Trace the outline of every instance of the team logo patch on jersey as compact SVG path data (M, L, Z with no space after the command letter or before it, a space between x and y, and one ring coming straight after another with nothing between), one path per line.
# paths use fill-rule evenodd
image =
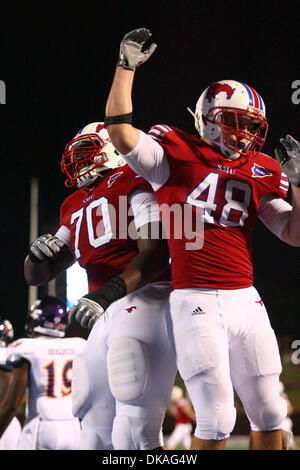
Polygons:
M262 177L272 176L273 174L265 168L255 163L254 164L252 168L252 177L257 177L264 178Z
M119 176L124 173L122 172L124 171L116 173L113 175L109 177L111 178L109 178L107 183L107 187L110 188L117 178Z
M129 308L124 309L129 313L132 313L133 310L136 309L136 306L133 306Z

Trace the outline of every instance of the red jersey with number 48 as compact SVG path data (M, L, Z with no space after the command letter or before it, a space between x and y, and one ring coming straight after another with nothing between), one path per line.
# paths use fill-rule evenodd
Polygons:
M177 206L191 205L193 214L193 226L197 217L204 222L194 249L188 249L186 244L192 241L183 233L181 238L174 233L174 228L167 220L163 210L161 210L162 223L170 231L169 246L172 262L172 281L175 289L192 287L230 289L250 287L253 281L253 271L251 257L251 235L257 219L261 197L269 193L285 199L288 186L288 180L281 170L276 160L262 153L257 154L255 158L240 157L237 161L230 161L197 137L189 135L182 131L165 125L159 125L151 128L148 134L162 146L170 167L170 174L168 179L155 193L159 205Z
M91 188L78 189L67 198L61 206L60 223L70 230L71 248L78 262L87 271L88 283L90 292L100 287L112 277L118 275L123 271L138 252L137 241L133 239L135 231L134 219L129 210L129 196L136 190L153 191L148 182L134 173L129 166L125 166L112 170L106 177Z

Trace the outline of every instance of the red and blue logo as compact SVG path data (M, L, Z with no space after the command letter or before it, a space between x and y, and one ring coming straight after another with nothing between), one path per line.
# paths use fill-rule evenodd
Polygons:
M224 92L226 93L226 99L230 99L232 96L235 90L235 88L233 88L229 85L228 84L214 83L208 88L207 92L206 97L209 103L210 103L212 99L216 97L219 93Z
M109 189L118 177L119 176L123 174L123 171L116 173L109 177L107 184L107 186Z
M257 177L261 178L274 175L272 173L265 168L261 166L256 163L255 162L252 168L252 177Z

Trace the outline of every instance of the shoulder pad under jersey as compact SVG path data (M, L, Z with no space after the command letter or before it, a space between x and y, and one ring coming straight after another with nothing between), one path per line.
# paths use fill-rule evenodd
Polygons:
M168 132L172 132L173 129L171 127L164 124L160 124L151 127L148 133L153 139L160 143Z

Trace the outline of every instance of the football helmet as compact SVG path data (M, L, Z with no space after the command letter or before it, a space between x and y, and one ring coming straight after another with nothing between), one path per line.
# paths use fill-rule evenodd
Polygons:
M61 170L67 177L64 184L68 187L76 186L79 188L92 184L105 170L112 169L125 165L126 163L117 151L110 141L108 133L104 126L104 122L94 122L83 127L72 140L68 142L63 153L61 163Z
M241 82L230 80L222 80L214 83L204 90L196 104L195 113L192 113L195 120L195 126L201 137L206 138L219 148L219 150L224 157L234 160L243 155L248 156L255 156L260 150L264 144L268 127L266 116L266 112L265 105L260 95L251 87Z
M0 318L0 347L6 347L9 343L13 341L14 337L14 331L12 325L10 321L1 317Z
M36 333L60 338L64 337L68 326L68 310L64 301L58 297L50 296L46 296L41 299L35 301L28 312L27 319L25 325L25 330L28 337L33 337Z

